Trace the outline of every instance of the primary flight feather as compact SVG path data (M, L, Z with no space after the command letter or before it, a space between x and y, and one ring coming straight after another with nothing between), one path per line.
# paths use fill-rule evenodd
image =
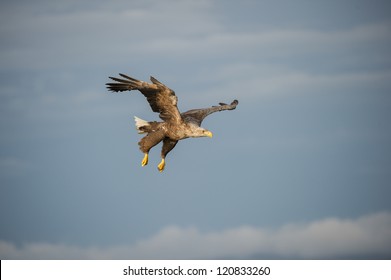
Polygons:
M161 161L158 166L158 169L161 173L165 167L165 160L166 156L175 146L179 140L185 139L191 137L212 137L212 132L200 126L205 117L215 112L226 110L234 110L238 104L238 100L234 100L231 104L219 103L219 105L201 109L195 109L180 113L177 107L177 103L178 99L174 91L153 77L150 77L151 83L146 82L135 79L123 74L119 74L122 78L108 77L116 82L105 84L110 91L117 92L136 90L140 91L147 99L153 111L159 113L159 117L164 121L160 122L155 121L149 122L135 117L136 130L141 134L148 134L138 143L141 150L144 154L141 165L144 166L148 164L148 155L151 148L163 141L161 153Z

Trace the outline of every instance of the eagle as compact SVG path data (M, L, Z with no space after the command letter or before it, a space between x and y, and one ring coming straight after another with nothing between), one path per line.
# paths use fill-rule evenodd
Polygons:
M162 121L146 121L134 116L136 128L139 134L147 134L138 143L140 150L145 154L140 165L144 166L148 164L148 156L150 149L162 141L163 143L161 151L161 161L158 165L158 171L161 172L165 169L165 159L168 153L175 147L179 140L185 139L191 137L212 137L212 132L202 127L201 124L205 117L213 113L226 110L234 110L238 104L238 99L229 104L221 103L217 106L213 106L208 108L194 109L181 113L178 109L177 105L178 99L174 91L153 77L149 77L152 83L141 81L120 73L121 78L109 77L113 82L106 84L108 90L114 92L119 92L137 90L141 92L146 98L153 112L157 112Z

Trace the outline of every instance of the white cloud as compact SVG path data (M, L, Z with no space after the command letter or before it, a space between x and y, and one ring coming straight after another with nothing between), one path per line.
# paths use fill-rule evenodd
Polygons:
M343 51L336 59L345 59L361 47L369 44L389 46L389 22L359 26L335 31L326 31L307 28L270 28L260 25L250 30L239 32L231 30L222 20L213 4L209 1L174 1L167 3L139 1L130 3L110 4L105 3L86 9L77 9L67 8L63 13L53 13L52 9L42 12L36 12L33 8L9 11L3 14L6 23L0 31L1 36L8 39L0 55L0 59L7 68L31 68L35 69L57 67L72 66L76 64L93 66L119 64L125 60L132 64L136 58L143 59L148 58L152 60L162 56L180 60L199 61L200 59L206 62L217 57L229 60L253 59L277 57L282 59L299 55L306 56L310 54L323 55ZM371 52L369 58L375 57L381 61L385 59L385 51L379 53ZM368 52L366 57L360 57L359 60L368 60Z
M20 247L5 241L0 241L0 259L7 259L191 259L236 258L250 258L256 256L268 256L286 258L328 258L389 256L391 251L391 212L382 212L352 219L329 218L305 224L289 224L276 229L248 226L212 232L202 232L195 227L185 228L174 226L166 227L153 236L129 245L106 247L92 247L86 248L61 244L37 243L26 244Z
M211 96L228 102L231 98L256 100L267 98L279 98L288 96L307 95L336 95L348 93L354 93L364 92L375 93L380 90L389 88L389 82L391 79L391 71L385 71L338 73L324 73L320 74L308 72L296 69L290 69L275 67L270 67L267 65L253 65L233 64L228 66L223 66L220 71L215 72L216 85L205 88L199 93L199 87L194 87L194 93L191 92L185 97L193 102L210 102Z
M208 1L174 1L161 3L141 1L136 2L132 1L116 5L116 3L106 3L87 9L76 8L80 3L74 3L60 12L53 12L59 7L53 7L37 12L34 7L22 8L14 8L2 13L3 21L7 23L0 30L0 35L8 40L1 44L0 60L10 69L44 69L56 67L71 67L75 65L106 65L110 63L120 64L124 59L130 61L144 56L151 56L148 47L152 44L164 46L167 39L173 39L178 36L186 38L199 34L216 31L219 27L209 12L209 6Z

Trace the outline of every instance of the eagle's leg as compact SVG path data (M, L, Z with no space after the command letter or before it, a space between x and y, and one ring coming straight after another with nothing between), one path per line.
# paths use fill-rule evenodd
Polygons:
M165 166L165 158L168 153L174 148L178 141L179 140L173 140L167 137L163 139L163 144L161 152L161 161L158 166L159 173L160 172L162 172L164 170Z
M144 157L142 160L141 165L144 166L148 164L148 153L146 153L145 152Z
M148 164L148 156L150 149L160 142L164 137L164 132L162 131L159 131L155 132L151 132L146 135L148 136L143 137L138 144L139 144L140 149L144 154L144 156L142 160L141 165L144 166Z
M164 170L165 166L165 160L163 157L160 163L159 162L158 168L159 172L162 172Z

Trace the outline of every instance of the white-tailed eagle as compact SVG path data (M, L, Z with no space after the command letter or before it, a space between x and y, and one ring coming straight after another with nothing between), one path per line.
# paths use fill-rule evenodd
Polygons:
M180 113L177 107L177 98L175 92L154 78L150 77L152 84L132 78L123 74L118 74L123 78L108 77L116 82L114 83L106 83L107 87L110 91L117 92L139 90L147 99L153 111L159 113L159 117L164 121L160 122L155 121L149 122L135 117L135 123L139 134L148 134L138 143L141 151L145 154L141 162L142 166L148 165L148 154L151 148L163 141L161 153L161 161L158 166L158 169L161 173L165 167L165 157L176 145L179 140L185 139L191 137L212 137L212 132L200 126L204 118L209 115L216 112L226 110L234 110L238 104L238 100L234 100L231 104L219 103L219 105L201 109L195 109Z

